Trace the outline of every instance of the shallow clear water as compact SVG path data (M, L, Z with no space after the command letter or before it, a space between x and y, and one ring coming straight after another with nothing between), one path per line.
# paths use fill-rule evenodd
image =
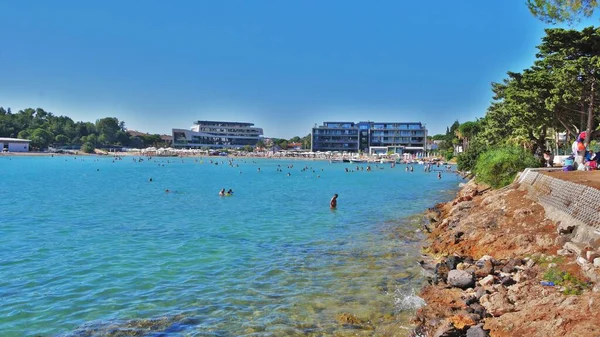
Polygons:
M102 336L124 330L138 336L245 336L328 335L361 332L368 336L389 325L402 326L419 301L411 293L423 283L417 263L420 235L416 232L420 218L410 216L452 196L461 180L449 172L439 181L435 173L424 173L418 164L411 174L402 166L379 165L371 171L343 172L357 165L314 161L236 159L234 167L227 165L227 158L156 158L135 163L130 156L116 161L107 157L55 157L0 157L0 321L1 336ZM365 322L361 327L340 324L339 317L346 312ZM334 193L339 193L338 210L329 210L329 200ZM221 187L236 191L233 197L218 197ZM218 160L219 165L209 164L209 159Z

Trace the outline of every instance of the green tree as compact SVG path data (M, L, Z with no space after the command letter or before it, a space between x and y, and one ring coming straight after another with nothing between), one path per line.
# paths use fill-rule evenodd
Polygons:
M86 153L93 153L95 149L95 146L92 144L88 142L85 142L81 147L81 151L85 152Z
M302 138L302 148L305 149L312 149L312 136L309 132L309 134Z
M544 22L553 24L562 22L566 22L572 24L579 21L581 18L590 17L598 6L598 0L527 0L527 5L531 13Z
M37 149L40 149L47 148L50 143L54 140L51 133L50 133L46 130L42 128L37 128L39 129L35 129L31 135L31 146Z
M102 143L108 144L112 144L116 141L117 137L117 131L121 130L119 122L117 118L113 117L106 117L96 121L96 129L100 137L101 137Z
M70 142L70 140L66 135L60 134L55 137L55 142L62 145L66 144Z

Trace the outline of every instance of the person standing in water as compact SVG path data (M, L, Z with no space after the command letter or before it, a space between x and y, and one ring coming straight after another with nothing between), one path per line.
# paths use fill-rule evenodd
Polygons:
M334 195L331 200L330 203L330 208L332 209L336 209L337 205L337 202L338 194L334 194Z

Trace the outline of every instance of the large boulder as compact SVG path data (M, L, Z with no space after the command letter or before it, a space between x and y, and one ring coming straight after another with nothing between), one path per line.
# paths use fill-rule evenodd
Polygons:
M457 270L455 269L448 272L447 284L457 288L466 289L474 286L475 282L475 278L473 274L469 272L462 270Z

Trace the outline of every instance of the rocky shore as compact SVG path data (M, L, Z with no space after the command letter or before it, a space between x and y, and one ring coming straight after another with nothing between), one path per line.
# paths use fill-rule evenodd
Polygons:
M600 336L600 262L599 241L584 244L571 242L571 233L564 230L565 226L548 219L544 209L525 187L514 184L496 192L469 181L462 189L456 199L451 202L438 205L427 213L431 221L423 228L428 237L421 263L429 282L422 290L420 295L428 304L417 311L415 321L417 327L410 336L458 337L555 336Z

